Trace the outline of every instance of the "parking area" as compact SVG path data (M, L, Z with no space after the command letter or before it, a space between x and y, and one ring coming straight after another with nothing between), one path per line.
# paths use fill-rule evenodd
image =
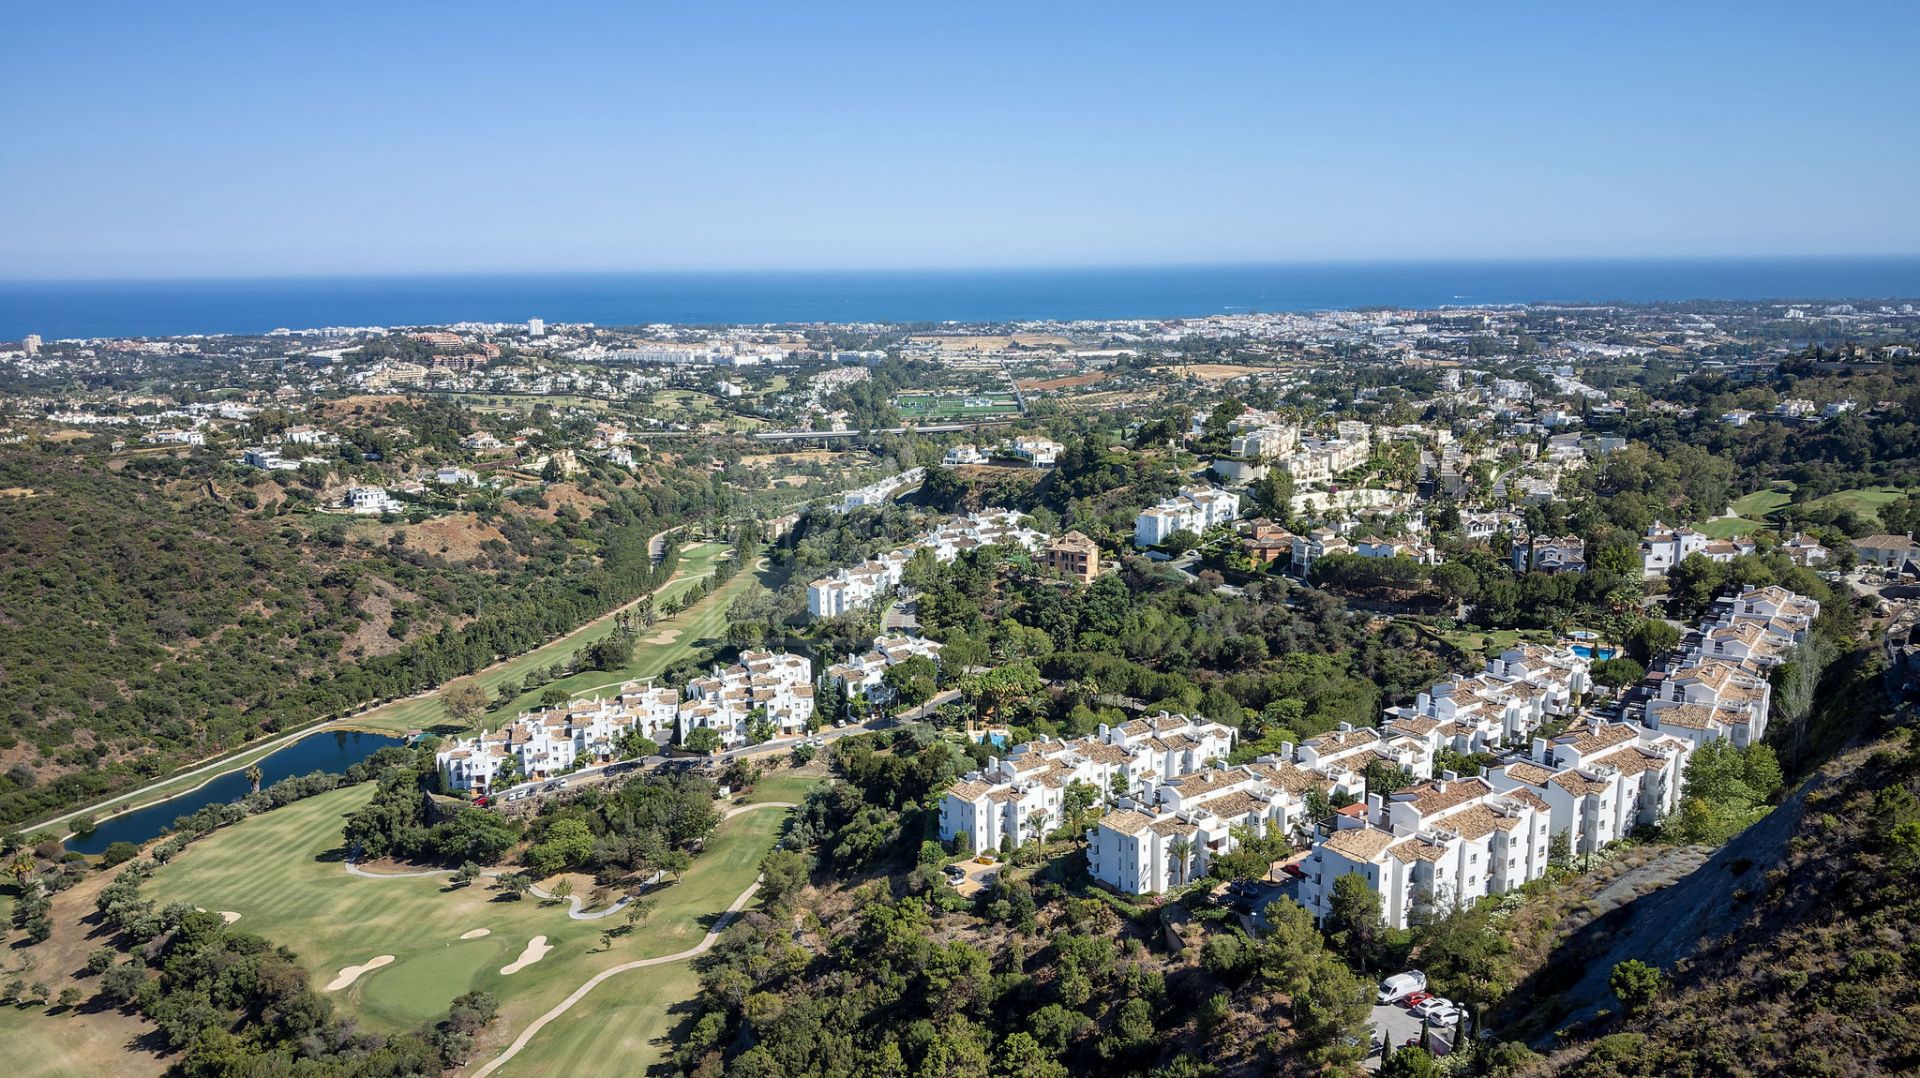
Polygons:
M949 881L959 895L970 898L990 886L996 880L1000 866L998 863L984 865L974 858L949 866L948 877ZM950 869L959 868L962 872L956 876Z
M1370 1018L1375 1048L1365 1064L1370 1069L1377 1069L1384 1055L1379 1046L1388 1046L1396 1049L1419 1042L1423 1024L1422 1019L1400 1004L1374 1005ZM1454 1031L1436 1027L1431 1032L1436 1048L1442 1047L1439 1042L1450 1042Z

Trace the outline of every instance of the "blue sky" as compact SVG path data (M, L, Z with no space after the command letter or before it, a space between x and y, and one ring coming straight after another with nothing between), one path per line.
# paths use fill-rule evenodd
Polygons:
M1406 259L1920 253L1920 81L1910 75L1920 4L915 4L15 4L0 26L0 278L244 276L457 271L949 267Z

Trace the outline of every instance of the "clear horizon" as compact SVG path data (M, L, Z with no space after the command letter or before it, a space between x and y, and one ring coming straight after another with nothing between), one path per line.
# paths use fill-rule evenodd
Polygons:
M228 3L173 9L121 2L83 10L40 5L15 14L0 82L0 206L0 279L13 281L310 279L457 274L855 272L1482 261L1903 257L1920 252L1920 218L1910 196L1920 145L1910 137L1920 97L1904 63L1920 14L1914 5L1840 2L1812 17L1788 3L1572 7L1500 4L1458 10L1403 4L1331 12L1236 4L1182 12L1158 6L910 8L887 5L583 6L540 12L489 2L449 9L357 3L289 10Z
M1579 255L1528 257L1470 256L1461 257L1204 261L1073 264L806 266L567 268L535 269L494 268L469 270L400 269L364 272L240 275L0 277L0 286L19 287L75 285L130 285L292 283L368 280L431 280L592 277L668 278L780 276L957 275L1178 272L1182 270L1356 268L1561 265L1622 266L1674 264L1716 264L1897 263L1920 262L1920 249L1913 252L1720 255L1716 254L1628 255L1594 257Z

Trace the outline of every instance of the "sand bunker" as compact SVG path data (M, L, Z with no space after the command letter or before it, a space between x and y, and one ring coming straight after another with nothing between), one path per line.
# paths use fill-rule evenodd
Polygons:
M224 923L229 925L238 921L241 917L240 913L233 911L218 911ZM196 907L196 912L209 912L203 907Z
M553 949L548 945L546 936L540 935L532 938L518 958L513 962L500 970L501 975L511 975L545 957Z
M393 962L395 958L391 955L379 955L362 965L343 967L338 974L326 987L325 991L337 991L350 986L361 976L383 967Z
M468 940L480 938L490 935L490 929L486 928L477 928L464 933L458 938L462 940Z
M696 549L702 545L700 542L694 541L685 543L679 548L681 552L687 552Z
M650 644L659 645L672 644L682 635L682 630L676 628L663 631L647 638L645 642Z

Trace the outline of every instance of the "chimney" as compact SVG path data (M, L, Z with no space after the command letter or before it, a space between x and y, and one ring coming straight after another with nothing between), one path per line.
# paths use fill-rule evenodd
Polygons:
M1375 793L1368 793L1366 801L1368 814L1370 818L1378 817L1384 811L1383 807L1384 803L1382 796Z
M1543 762L1547 759L1548 751L1548 744L1545 738L1537 737L1532 740L1532 755L1535 761Z
M1345 722L1338 723L1338 732L1343 733L1352 732L1354 728L1351 723Z
M1456 772L1452 770L1444 770L1441 775L1442 782L1450 782L1459 780Z
M1295 758L1295 745L1291 742L1282 742L1280 754L1283 759L1290 761Z

